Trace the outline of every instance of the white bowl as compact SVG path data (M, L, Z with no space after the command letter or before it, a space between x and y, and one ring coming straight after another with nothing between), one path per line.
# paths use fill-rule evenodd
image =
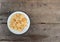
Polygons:
M23 12L19 11L13 13L8 17L7 24L8 28L12 33L17 34L22 34L26 32L27 32L28 28L29 30L30 24L30 20L27 14ZM12 16L16 14L17 13L22 14L26 17L27 21L27 25L21 32L13 29L11 27L10 29L9 23L11 19Z

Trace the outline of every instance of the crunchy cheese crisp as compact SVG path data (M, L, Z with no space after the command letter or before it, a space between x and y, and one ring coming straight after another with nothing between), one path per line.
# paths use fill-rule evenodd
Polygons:
M10 22L10 26L11 28L16 30L21 31L25 28L27 24L27 19L23 16L25 15L20 14L16 14L12 16Z

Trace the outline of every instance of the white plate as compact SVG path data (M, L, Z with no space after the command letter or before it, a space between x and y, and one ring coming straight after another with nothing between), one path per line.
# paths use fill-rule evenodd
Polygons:
M19 11L13 13L8 17L7 24L8 28L12 33L17 34L22 34L26 32L27 32L28 28L29 30L30 24L30 20L27 14L23 12ZM24 30L20 32L20 31L15 30L11 28L10 29L9 23L11 19L12 16L16 14L16 13L23 14L27 20L27 26L23 29Z

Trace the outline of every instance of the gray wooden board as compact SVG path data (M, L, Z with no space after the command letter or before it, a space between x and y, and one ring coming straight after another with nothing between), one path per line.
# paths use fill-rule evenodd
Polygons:
M24 1L20 2L16 3L18 2L14 3L16 2L9 2L11 3L7 2L2 2L1 5L1 10L0 14L4 14L5 15L6 14L7 15L11 14L8 12L12 12L11 13L15 11L23 11L28 14L32 22L32 24L37 23L60 23L60 4L58 3L45 3L38 1ZM25 3L25 4L24 5L24 3Z
M60 42L60 0L16 0L18 1L14 0L0 0L0 42ZM22 35L16 35L12 33L8 30L7 24L7 20L9 16L12 12L16 12L14 11L22 11L26 13L28 13L26 14L30 17L31 23L30 29L24 34Z
M37 42L41 41L39 42L46 42L44 41L49 42L47 41L51 42L49 41L54 42L52 41L56 42L59 41L60 42L59 37L60 39L60 24L39 24L31 25L30 29L28 30L29 31L22 35L15 35L11 33L8 29L6 24L1 24L0 27L0 41L24 41L35 42L33 41Z

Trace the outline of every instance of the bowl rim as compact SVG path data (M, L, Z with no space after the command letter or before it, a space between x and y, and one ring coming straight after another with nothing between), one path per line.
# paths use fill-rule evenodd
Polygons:
M28 30L30 26L30 19L26 13L21 11L15 11L17 12L13 12L12 15L11 13L7 20L7 24L9 31L13 33L14 34L18 34L16 35L23 34L28 31ZM11 18L14 14L17 14L15 13L19 13L24 15L25 17L26 18L27 18L28 23L26 27L27 28L24 28L22 32L19 32L15 30L12 30L9 26L9 22Z

